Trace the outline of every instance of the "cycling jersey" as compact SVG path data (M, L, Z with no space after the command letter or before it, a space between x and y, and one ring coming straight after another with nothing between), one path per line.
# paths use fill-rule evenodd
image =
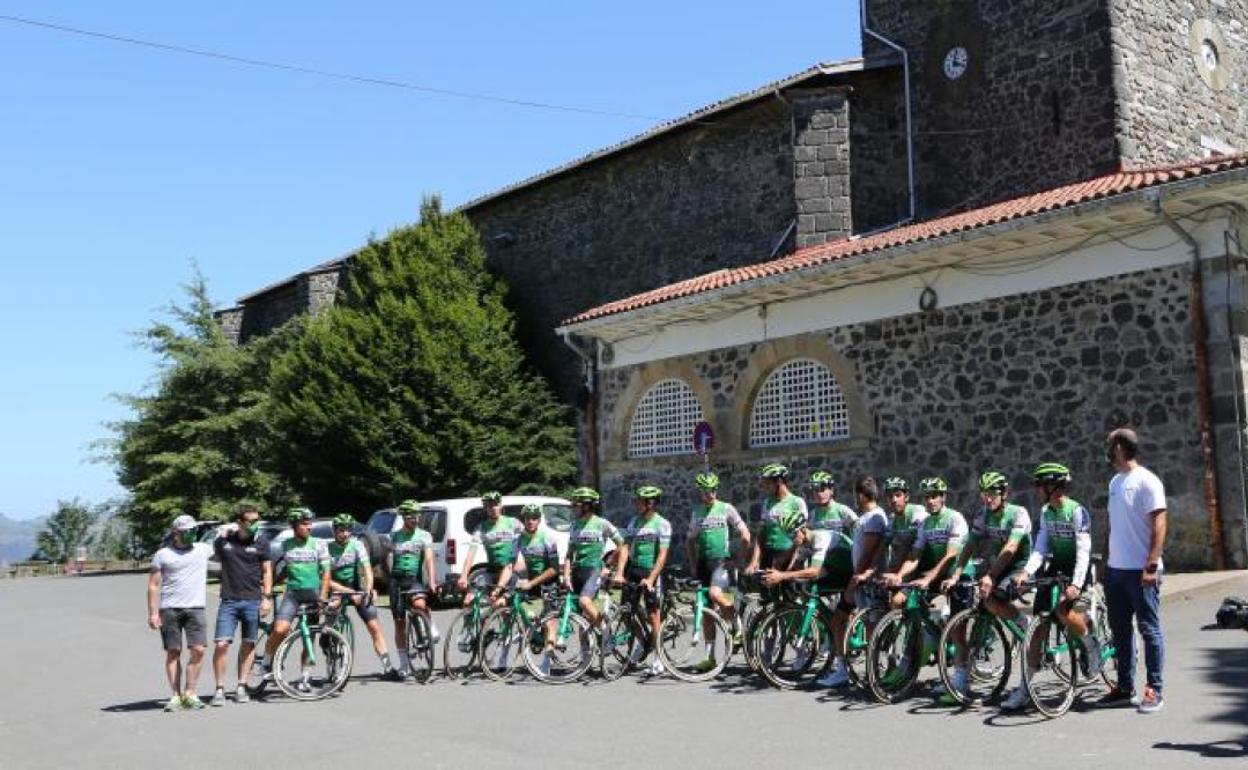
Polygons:
M805 501L797 495L790 494L782 499L768 499L765 504L761 527L761 544L763 548L773 551L787 551L793 547L793 542L790 536L783 531L780 526L780 520L787 514L799 511L803 513L807 513L807 507Z
M432 535L427 531L419 527L410 532L404 529L399 530L390 536L393 558L391 572L396 575L409 576L420 576L426 547L432 547Z
M659 550L670 547L672 530L669 521L656 512L646 518L636 517L629 522L624 534L624 540L630 546L629 563L635 567L648 570L653 568L658 559Z
M281 543L286 566L287 586L289 591L309 590L313 591L320 590L321 574L330 569L331 561L325 541L311 536L301 541L292 536Z
M1091 517L1087 509L1075 500L1064 498L1058 508L1046 504L1041 512L1039 531L1034 549L1024 569L1031 575L1041 566L1045 557L1050 557L1052 571L1070 577L1075 585L1082 586L1085 582L1091 547Z
M907 557L914 549L916 539L923 522L928 518L928 514L924 506L913 504L907 504L901 517L890 513L890 559L894 562L901 558Z
M623 539L618 530L611 522L597 515L592 515L574 520L569 532L569 556L572 566L580 568L598 568L602 566L606 540L610 540L619 545L623 544Z
M797 554L799 561L803 561L811 567L819 567L820 580L826 582L828 578L834 577L842 584L852 573L852 542L844 535L829 529L819 530L810 530L805 543L798 550Z
M533 579L542 573L548 568L557 568L559 564L559 557L557 544L545 529L540 529L533 534L522 533L519 539L519 550L525 561L527 578Z
M346 543L341 545L335 540L329 541L327 546L330 556L332 569L331 576L333 581L342 585L358 586L363 566L369 565L370 561L367 550L363 543L352 536Z
M1018 544L1015 554L1001 577L1016 571L1026 562L1031 551L1031 521L1027 509L1007 502L999 513L984 509L976 518L970 528L966 547L972 550L973 555L986 558L984 570L989 570L999 553L1010 543ZM976 568L973 560L967 562L963 574L976 575Z
M965 545L968 533L967 524L962 514L945 506L939 513L930 515L922 522L912 550L919 552L919 571L928 571L944 558L950 545L955 545L955 554L960 552Z
M516 543L524 527L517 519L500 515L496 522L490 522L487 518L473 534L471 541L472 546L485 548L487 565L492 568L499 569L515 561Z
M699 504L695 505L689 527L689 536L696 538L697 553L699 558L705 560L723 559L728 558L731 532L739 528L743 522L741 517L735 507L728 503L716 499L711 505Z
M858 514L847 506L833 500L827 505L815 505L810 508L810 530L831 530L852 538L854 526L858 519Z

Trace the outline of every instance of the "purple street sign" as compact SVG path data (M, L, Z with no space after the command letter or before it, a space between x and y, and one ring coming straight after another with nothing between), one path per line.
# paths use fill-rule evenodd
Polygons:
M714 447L715 439L713 428L708 422L702 421L697 424L694 429L692 435L693 447L696 452L700 454L705 455Z

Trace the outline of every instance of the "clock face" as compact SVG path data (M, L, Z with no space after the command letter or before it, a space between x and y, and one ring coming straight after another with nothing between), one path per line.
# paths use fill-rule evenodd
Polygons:
M944 73L947 79L952 80L956 80L962 77L965 73L967 69L969 61L969 56L966 48L959 46L955 46L948 51L944 60L943 67Z

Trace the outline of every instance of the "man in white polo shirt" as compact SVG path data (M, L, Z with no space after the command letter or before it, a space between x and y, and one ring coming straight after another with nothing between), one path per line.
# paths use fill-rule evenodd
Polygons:
M1162 553L1167 525L1165 492L1161 479L1138 463L1138 436L1130 429L1118 428L1107 436L1107 456L1117 472L1109 484L1109 522L1108 567L1105 578L1106 601L1117 661L1118 683L1099 703L1108 706L1134 701L1141 713L1154 713L1162 709L1162 673L1164 662L1164 638L1161 626L1159 589L1162 572ZM1144 642L1146 688L1137 699L1134 694L1135 641L1133 620Z

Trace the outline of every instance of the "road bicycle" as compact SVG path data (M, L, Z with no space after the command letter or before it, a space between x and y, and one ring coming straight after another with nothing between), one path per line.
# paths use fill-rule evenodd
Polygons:
M1107 687L1116 684L1117 658L1111 635L1102 589L1096 581L1094 564L1089 580L1090 606L1087 614L1092 624L1091 632L1100 643L1102 661L1099 672L1091 671L1084 643L1072 639L1054 611L1047 612L1043 618L1037 618L1030 626L1022 649L1036 668L1024 664L1023 681L1032 702L1040 713L1049 718L1060 717L1069 710L1080 687L1080 678L1090 682L1099 675ZM1037 592L1047 591L1051 608L1056 608L1068 583L1064 578L1045 578L1037 581Z
M289 632L274 652L271 670L272 680L283 693L292 699L307 701L324 699L338 693L346 686L353 664L353 646L337 627L338 616L345 613L345 602L338 602L337 606L317 604L300 606Z
M643 593L645 589L638 583L626 583L621 589L621 598L619 604L609 604L604 608L603 629L600 644L600 672L605 681L614 681L636 667L653 648L652 631ZM666 613L671 605L670 591L662 597L661 613Z
M453 620L447 630L443 643L443 667L445 675L452 680L466 677L481 669L481 633L484 623L485 616L490 607L487 588L475 587L470 588L472 600ZM454 598L456 594L447 588L444 595ZM455 585L448 575L448 585Z
M1008 683L1016 650L1024 644L1027 632L1017 620L999 618L990 611L975 588L973 592L972 605L953 616L944 624L938 646L938 669L947 692L960 705L968 707L978 706L998 699ZM1029 585L1022 591L1016 591L1012 582L994 589L994 595L1003 600L1015 600L1034 586ZM967 677L962 688L955 687L953 674L958 666L965 666ZM1047 613L1035 619L1047 617Z
M395 619L396 624L405 624L407 629L406 642L406 652L412 678L417 682L423 684L430 680L435 666L434 657L434 649L436 642L433 636L428 612L415 609L411 606L411 597L421 595L427 595L427 591L423 590L401 590L397 598L401 605L401 616Z
M543 652L545 644L545 625L537 624L537 616L530 613L526 605L528 597L520 590L510 589L504 593L506 605L491 610L485 617L481 634L479 656L483 672L494 681L507 681L525 658L525 646L533 646L537 653Z
M731 629L710 598L708 589L695 579L673 575L670 584L672 601L661 621L657 652L660 660L671 674L682 681L693 682L709 681L719 675L727 665L733 651L733 641ZM692 592L692 602L681 599Z
M783 598L778 601L759 626L756 639L759 672L772 686L782 689L792 689L805 685L826 673L834 658L832 651L832 612L824 596L820 596L818 586L795 584L789 586Z
M592 666L596 650L595 630L589 620L579 613L579 595L561 586L561 599L559 608L543 614L534 624L538 633L543 633L549 623L556 623L555 643L552 649L547 650L543 635L542 645L528 644L521 645L523 658L527 669L537 680L552 684L567 684L580 680ZM608 610L609 606L604 609L604 617Z
M881 618L889 611L889 591L878 577L861 584L864 606L857 607L847 620L842 653L850 683L859 688L867 688L867 676L868 648L871 634Z
M930 593L914 584L906 584L899 589L906 595L904 607L887 612L879 621L872 632L867 650L867 685L872 694L880 703L896 703L908 697L916 687L922 667L937 662L937 651L943 623L933 620ZM963 579L951 590L956 593L958 603L973 601L974 585Z

